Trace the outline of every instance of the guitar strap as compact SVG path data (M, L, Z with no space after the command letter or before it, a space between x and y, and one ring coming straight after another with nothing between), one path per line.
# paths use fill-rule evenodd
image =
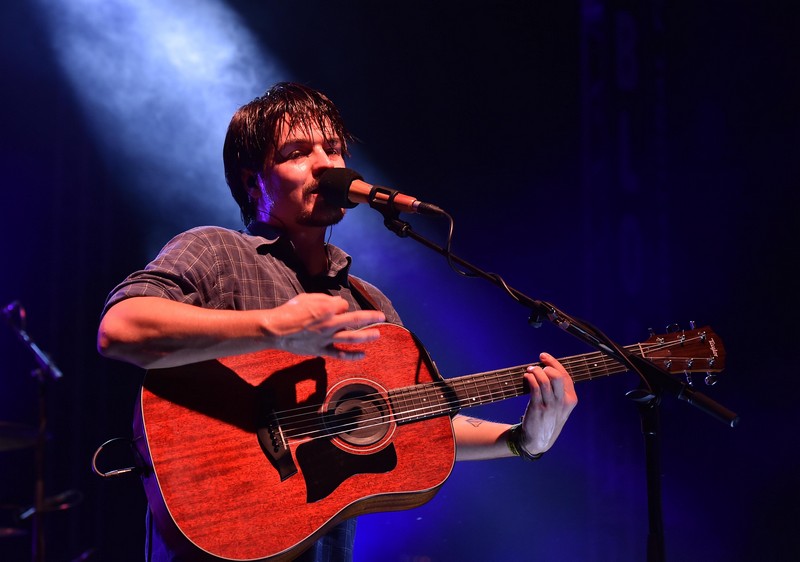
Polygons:
M348 275L348 280L352 294L362 307L362 309L368 310L370 309L379 311L382 310L366 289L362 282L352 275Z

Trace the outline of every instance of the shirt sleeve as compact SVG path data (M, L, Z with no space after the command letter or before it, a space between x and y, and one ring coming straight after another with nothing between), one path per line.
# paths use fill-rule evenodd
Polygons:
M165 245L156 258L143 269L132 273L111 291L106 301L103 314L112 306L127 298L143 296L159 297L199 306L208 306L208 296L214 294L218 279L216 255L211 246L194 232L185 232L176 236Z

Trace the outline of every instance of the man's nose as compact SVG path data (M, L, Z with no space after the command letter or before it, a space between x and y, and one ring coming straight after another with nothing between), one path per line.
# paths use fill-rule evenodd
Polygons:
M330 154L322 147L318 146L313 149L312 154L312 163L315 170L323 171L322 170L334 167Z

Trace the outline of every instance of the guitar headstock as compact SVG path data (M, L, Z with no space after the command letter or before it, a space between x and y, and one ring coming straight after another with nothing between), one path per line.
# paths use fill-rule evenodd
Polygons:
M685 373L689 384L693 383L689 373L696 372L706 372L705 381L708 386L716 383L716 375L712 374L723 370L725 366L725 350L721 339L708 326L689 330L678 330L659 335L654 334L643 343L639 344L641 356L658 365L671 373Z

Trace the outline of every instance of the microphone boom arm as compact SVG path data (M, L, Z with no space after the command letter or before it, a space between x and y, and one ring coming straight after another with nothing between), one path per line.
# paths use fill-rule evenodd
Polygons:
M738 415L682 382L654 363L637 357L614 342L597 329L584 322L572 317L552 304L544 301L534 299L508 285L497 275L484 271L428 239L415 232L409 223L400 219L398 212L388 205L371 205L384 216L384 225L401 238L410 238L458 264L474 276L480 277L505 290L512 298L531 311L529 323L537 327L541 325L543 318L547 318L550 322L601 352L611 357L639 375L648 388L666 391L678 399L686 402L731 427L736 427L739 421Z

